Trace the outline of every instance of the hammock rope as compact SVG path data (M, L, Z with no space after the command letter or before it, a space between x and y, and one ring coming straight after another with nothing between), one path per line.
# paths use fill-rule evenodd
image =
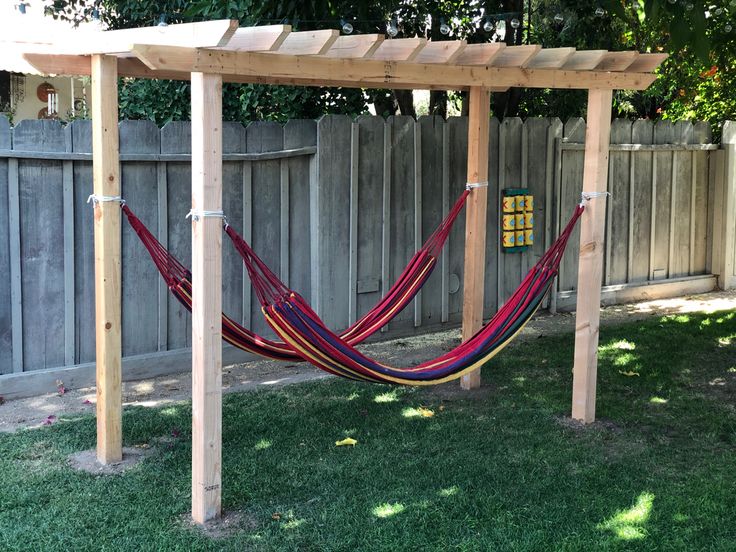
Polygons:
M352 345L362 342L383 327L409 304L430 276L437 263L437 259L464 205L470 191L466 190L461 195L437 228L413 257L383 298L369 311L341 334L341 338ZM155 265L172 293L187 310L191 311L192 299L191 272L163 246L125 203L121 201L121 208L131 226L150 255ZM222 318L223 340L245 351L269 358L287 361L300 361L303 357L296 353L288 343L267 339L244 327L223 313ZM248 264L258 266L258 278L265 278L267 283L253 286L260 302L288 296L291 292L253 252L243 239L225 220L224 229L242 257L247 269ZM222 212L190 212L190 215L223 217Z
M480 367L504 348L519 332L539 308L556 275L567 244L589 198L576 207L570 220L558 238L528 273L511 297L497 312L492 319L468 340L442 356L414 367L393 367L378 362L362 354L343 338L328 329L303 298L288 289L255 253L245 241L233 232L227 232L242 255L252 283L261 302L266 319L275 332L305 360L327 372L347 378L369 382L411 385L424 385L442 383L459 377Z

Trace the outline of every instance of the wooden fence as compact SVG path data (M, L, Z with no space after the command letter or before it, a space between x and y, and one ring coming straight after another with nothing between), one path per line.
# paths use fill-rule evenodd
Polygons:
M342 329L376 302L465 187L467 120L463 118L393 118L328 116L318 121L262 122L224 125L224 208L229 221L288 284L308 298L331 326ZM54 121L23 121L12 130L0 116L0 395L13 396L49 389L57 378L71 386L92 382L94 354L94 312L92 210L85 202L91 192L91 126L85 120L63 127ZM725 246L708 238L730 219L714 207L714 200L727 192L724 175L734 168L711 141L707 124L683 122L615 121L612 129L604 300L614 301L662 292L703 291L714 287L713 267ZM489 315L512 293L523 275L547 247L580 198L583 162L584 120L512 119L491 122L490 173L485 308ZM120 126L123 195L132 209L186 265L190 257L190 223L184 218L190 207L190 124L176 121L160 129L150 122L124 121ZM186 368L190 334L189 315L167 292L147 254L128 226L123 227L123 350L126 379ZM385 337L459 322L462 305L464 219L459 218L440 263L418 298L386 328ZM499 189L527 186L535 196L536 244L523 254L502 254L499 242ZM223 302L229 314L257 332L269 335L239 258L226 243L223 254ZM578 244L573 240L563 263L557 288L548 301L551 309L573 306ZM227 347L225 360L239 360L243 357Z

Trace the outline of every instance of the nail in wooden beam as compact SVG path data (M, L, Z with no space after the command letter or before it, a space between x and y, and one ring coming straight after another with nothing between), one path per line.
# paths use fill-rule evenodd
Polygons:
M222 260L221 256L222 238L222 219L215 217L200 217L192 222L192 502L192 516L195 522L200 524L219 516L221 512L222 354L221 340ZM192 73L191 105L192 109L192 207L194 211L218 211L222 209L222 78L218 75Z
M485 262L485 252L488 186L474 188L467 200L466 209L466 227L463 300L462 340L466 341L482 327ZM468 159L467 182L472 183L488 183L489 130L490 116L490 90L474 86L469 93L470 109L468 123ZM480 370L476 370L462 377L461 382L462 388L468 390L480 387Z
M97 431L97 460L104 465L122 460L122 401L121 378L121 260L120 207L117 202L99 202L94 204L95 293L96 331ZM117 61L115 57L95 55L92 59L92 76L91 87L93 142L93 190L97 196L120 196L117 73Z
M603 266L606 196L599 196L587 202L580 223L580 243L577 296L576 328L573 379L572 418L587 423L593 422L595 417L597 366L597 352L599 333L601 282ZM588 100L585 159L584 163L583 192L603 192L607 190L608 163L612 102L612 90L593 89L589 91Z

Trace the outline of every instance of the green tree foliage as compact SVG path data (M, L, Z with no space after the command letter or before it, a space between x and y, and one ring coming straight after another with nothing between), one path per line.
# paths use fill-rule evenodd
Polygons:
M356 33L385 32L387 19L396 18L398 37L424 35L433 40L464 39L471 43L504 40L507 44L538 43L546 47L573 46L580 49L635 50L643 52L667 52L671 55L660 70L661 78L645 92L617 92L615 108L617 116L641 117L698 118L717 123L725 118L736 118L736 0L596 0L584 3L573 0L382 0L370 3L353 0L55 0L49 9L55 16L79 22L97 16L112 29L156 24L163 13L169 23L234 17L246 25L289 22L295 30L338 27L341 17L351 22ZM293 117L316 117L325 113L361 113L373 102L379 114L415 114L410 91L328 89L247 85L226 85L224 97L225 117L234 120L268 119L283 120ZM189 88L183 83L127 79L120 84L121 115L133 118L150 118L161 122L189 116ZM581 91L518 89L492 97L495 116L555 115L563 118L585 114L585 93ZM447 94L433 91L430 101L430 113L446 114ZM447 24L446 34L440 32L440 18Z

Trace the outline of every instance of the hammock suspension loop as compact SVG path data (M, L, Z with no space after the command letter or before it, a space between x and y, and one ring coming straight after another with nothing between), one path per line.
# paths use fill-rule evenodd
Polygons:
M87 204L91 203L95 206L100 203L111 202L115 202L119 203L121 207L125 205L126 201L120 196L107 196L103 195L91 194L87 200Z
M584 207L585 203L593 199L603 196L612 196L611 192L605 191L599 192L581 192L581 201L579 205Z
M190 218L196 222L202 218L206 218L210 217L215 218L221 218L226 228L229 226L227 220L227 218L222 210L197 210L191 209L185 218Z

